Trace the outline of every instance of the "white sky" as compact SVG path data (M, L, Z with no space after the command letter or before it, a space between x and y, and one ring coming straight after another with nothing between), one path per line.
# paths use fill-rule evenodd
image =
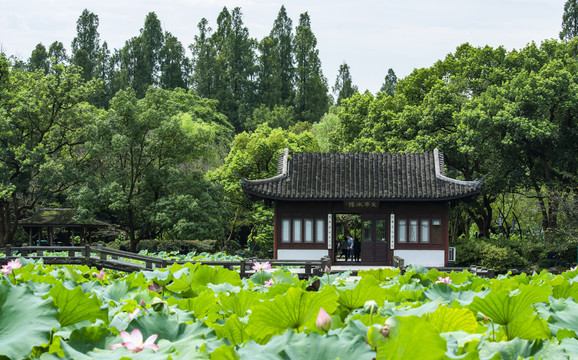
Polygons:
M298 23L300 13L309 12L312 29L316 37L324 74L328 80L329 88L333 86L340 64L345 62L350 66L353 82L362 91L367 89L374 93L378 91L389 68L393 68L398 78L406 77L415 68L429 67L467 41L474 46L504 46L508 51L522 48L534 40L538 44L547 39L558 39L565 0L360 0L354 1L332 0L294 0L290 1L244 0L63 0L0 0L0 51L27 61L34 47L41 42L47 47L54 41L61 41L69 53L72 40L76 34L76 21L85 8L98 15L100 40L107 42L111 50L121 48L126 40L139 34L147 14L155 11L165 30L169 31L187 47L194 41L198 23L204 16L212 28L216 29L216 18L225 5L230 10L238 6L242 8L244 23L253 38L261 39L269 33L280 8L284 4L295 28Z

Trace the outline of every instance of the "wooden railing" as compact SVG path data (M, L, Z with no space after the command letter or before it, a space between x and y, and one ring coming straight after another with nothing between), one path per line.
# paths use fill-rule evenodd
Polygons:
M12 247L8 245L4 248L0 248L0 253L4 253L5 257L0 257L0 265L5 264L10 260L20 256L32 259L42 259L44 264L69 265L85 265L100 268L107 268L127 272L146 270L152 270L156 268L164 268L176 263L182 264L187 263L199 263L212 266L220 266L232 270L238 270L241 277L248 277L255 273L252 267L255 261L261 262L269 261L273 267L285 266L298 269L297 273L299 277L306 278L317 275L322 275L326 266L331 268L331 261L329 257L324 257L319 260L283 260L248 258L235 261L206 261L186 260L180 261L169 259L165 259L97 246L98 247L84 246L34 246ZM66 255L58 256L53 253L65 252ZM52 253L50 256L45 255L46 251Z

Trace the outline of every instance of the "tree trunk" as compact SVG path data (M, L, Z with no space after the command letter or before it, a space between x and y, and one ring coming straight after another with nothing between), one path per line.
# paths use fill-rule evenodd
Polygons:
M12 213L13 208L11 202L4 200L0 201L0 247L4 247L8 244L12 243L16 230L18 226L18 221L17 214Z

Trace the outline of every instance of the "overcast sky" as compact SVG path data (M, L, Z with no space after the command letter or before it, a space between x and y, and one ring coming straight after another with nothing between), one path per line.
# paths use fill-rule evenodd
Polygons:
M259 39L268 34L281 6L285 6L294 26L298 25L299 13L309 12L312 29L316 37L324 74L332 88L340 65L345 62L350 66L353 81L361 90L378 91L389 68L393 68L399 79L406 76L415 68L429 67L467 41L474 46L504 46L508 51L522 48L533 41L539 44L546 39L558 39L565 0L296 0L288 1L244 0L229 1L215 0L145 0L141 1L105 0L0 0L0 51L27 60L35 46L41 42L47 47L54 41L61 41L69 53L72 40L76 34L76 21L85 8L98 15L100 40L107 41L110 49L120 49L126 40L139 34L147 14L155 11L165 31L169 31L187 47L192 43L197 32L197 24L203 17L208 20L212 28L216 28L216 18L225 5L230 10L237 6L242 8L244 22L253 38Z

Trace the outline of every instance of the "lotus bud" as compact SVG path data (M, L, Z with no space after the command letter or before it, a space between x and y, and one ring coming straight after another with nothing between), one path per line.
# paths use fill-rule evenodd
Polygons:
M330 330L333 324L333 322L331 316L322 308L320 308L317 319L316 320L316 325L318 329L326 333Z
M375 314L378 308L378 304L373 300L368 300L370 301L365 302L364 307L365 312L371 314L369 315Z
M155 311L159 312L163 310L165 305L168 305L168 303L157 297L154 297L151 302L151 306Z
M384 338L388 338L390 333L390 328L388 324L385 324L383 328L381 330L381 334Z
M324 269L324 272L327 274L329 274L331 271L330 267L329 267L326 265Z

